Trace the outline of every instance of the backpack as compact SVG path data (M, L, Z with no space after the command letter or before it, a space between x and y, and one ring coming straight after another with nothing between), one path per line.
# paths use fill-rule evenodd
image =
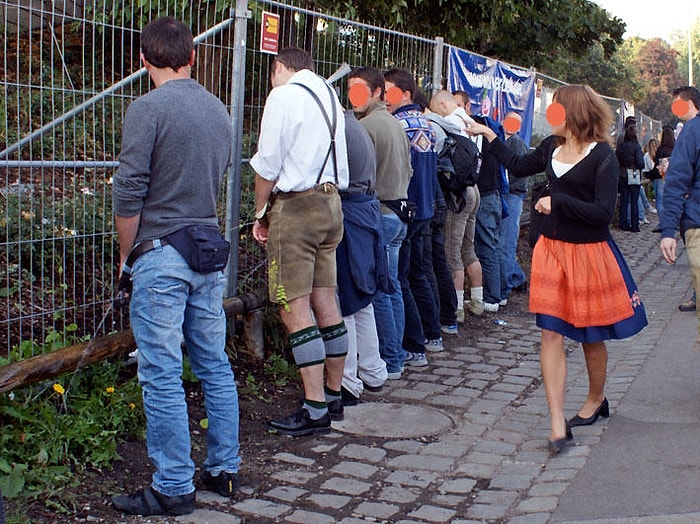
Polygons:
M454 213L462 212L466 204L466 188L475 185L478 179L481 163L481 154L476 144L469 138L459 134L445 131L446 136L444 146L438 157L438 181L443 192L448 209Z

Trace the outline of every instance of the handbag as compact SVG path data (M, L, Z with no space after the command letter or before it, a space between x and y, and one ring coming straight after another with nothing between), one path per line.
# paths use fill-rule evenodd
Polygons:
M193 271L205 274L223 270L228 262L230 247L230 243L224 239L218 226L196 225L183 228L170 234L165 237L168 241L183 257Z
M642 170L638 169L626 168L627 176L627 185L641 185L641 171Z
M415 218L417 206L413 201L406 199L399 199L395 200L385 200L380 202L384 204L399 217L399 219L406 223L412 222Z

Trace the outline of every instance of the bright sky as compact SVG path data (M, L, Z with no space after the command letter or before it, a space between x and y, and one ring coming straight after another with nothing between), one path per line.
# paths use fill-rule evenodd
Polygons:
M592 0L597 4L604 8L611 14L626 22L627 28L624 38L639 36L646 39L659 37L669 42L671 33L679 30L687 33L689 22L700 14L700 3L695 0Z

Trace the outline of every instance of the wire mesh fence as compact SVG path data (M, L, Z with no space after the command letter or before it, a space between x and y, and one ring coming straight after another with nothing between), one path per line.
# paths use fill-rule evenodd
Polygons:
M130 101L151 89L146 71L139 67L139 30L154 17L170 15L188 22L195 36L197 57L192 75L231 109L233 126L240 128L241 162L234 165L220 193L220 216L230 238L235 239L234 274L230 276L229 294L262 289L266 286L266 255L253 240L251 232L254 210L254 174L247 163L256 149L263 106L270 89L268 72L273 55L261 51L261 27L263 10L279 14L279 47L294 45L311 51L319 75L329 77L341 67L374 66L382 70L400 66L412 70L426 94L441 86L446 72L446 48L440 38L430 39L342 19L271 0L235 3L235 17L246 17L241 34L234 34L234 11L224 2L169 0L144 0L139 2L0 0L0 21L3 33L0 83L0 268L0 338L8 349L0 357L18 361L77 338L98 336L128 326L127 313L111 308L120 258L112 218L110 181L118 164L122 118ZM550 132L543 114L552 92L561 82L539 74L533 145ZM236 63L236 42L245 42L244 64ZM342 76L333 84L345 102L346 79ZM622 101L610 100L619 113ZM245 78L234 78L237 65ZM649 119L649 128L653 133L657 124Z

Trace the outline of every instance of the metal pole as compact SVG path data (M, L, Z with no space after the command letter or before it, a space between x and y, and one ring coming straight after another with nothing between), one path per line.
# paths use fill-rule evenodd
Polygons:
M247 0L236 0L235 10L230 13L235 18L233 64L231 87L231 117L233 129L233 157L227 180L227 205L225 223L225 234L232 247L227 271L227 284L226 297L232 297L237 295L238 289L240 206L241 197L243 124L244 113L245 77L245 63L247 28L247 22L251 14L247 7Z
M688 85L693 87L693 65L692 42L692 30L693 26L692 7L692 3L690 0L688 1L689 11L688 34Z
M432 89L432 94L443 88L442 83L443 78L442 73L443 69L444 41L443 37L436 37L434 41L435 43L433 69L433 79L431 89Z

